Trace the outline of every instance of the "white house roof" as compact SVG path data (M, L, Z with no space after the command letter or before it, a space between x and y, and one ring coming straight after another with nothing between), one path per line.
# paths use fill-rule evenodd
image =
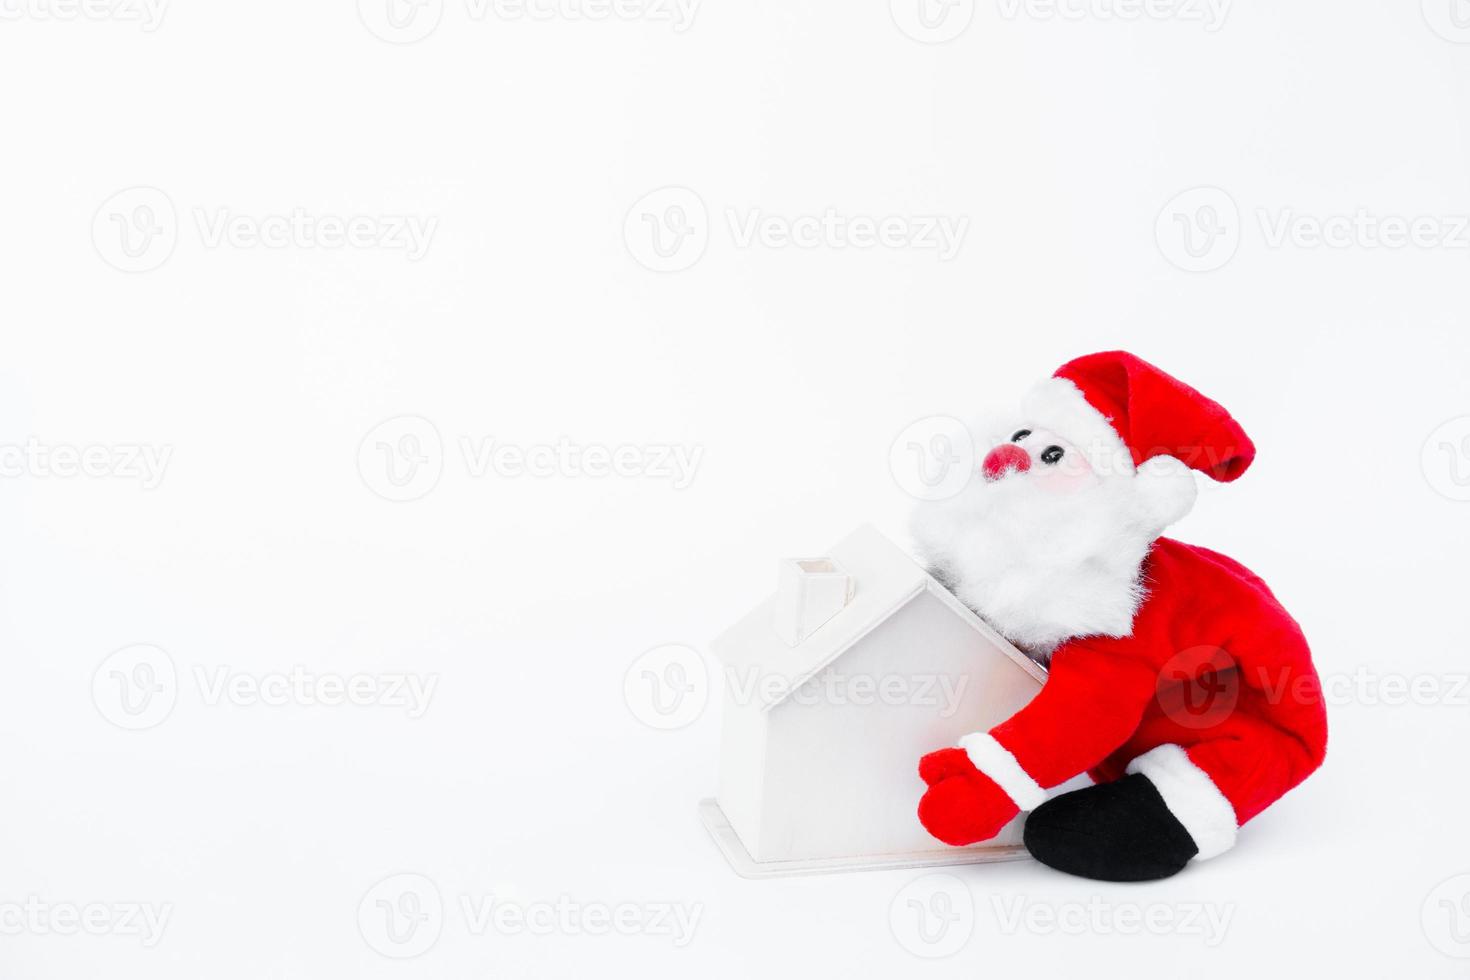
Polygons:
M784 701L801 684L825 668L870 631L926 588L1035 677L1044 680L1045 672L970 611L895 544L870 525L862 525L823 555L832 559L855 580L852 600L796 647L788 646L773 625L775 596L769 597L713 642L711 649L726 669L763 678L779 678L782 683L760 683L753 688L764 709Z

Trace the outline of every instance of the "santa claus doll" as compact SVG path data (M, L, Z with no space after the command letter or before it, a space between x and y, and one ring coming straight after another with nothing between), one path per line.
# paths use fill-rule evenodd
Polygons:
M936 576L1008 639L1050 669L1044 687L1028 705L991 731L973 733L919 761L926 788L918 817L933 836L956 847L989 839L1020 812L1029 811L1023 838L1033 857L1059 870L1095 879L1127 881L1163 878L1233 847L1238 829L1314 771L1323 762L1327 724L1318 681L1302 631L1261 579L1226 555L1159 536L1195 502L1195 472L1226 483L1246 472L1256 451L1242 428L1219 404L1130 353L1109 351L1072 360L1026 395L1019 418L986 448L976 479L951 499L920 505L912 529ZM1095 784L1055 796L1047 791L1084 772Z

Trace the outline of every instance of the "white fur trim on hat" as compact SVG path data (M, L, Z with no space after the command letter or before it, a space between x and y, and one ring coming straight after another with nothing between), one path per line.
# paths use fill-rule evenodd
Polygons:
M1134 470L1131 454L1126 444L1107 418L1087 402L1080 389L1070 380L1053 377L1036 384L1022 399L1023 418L1029 424L1050 430L1070 442L1083 453L1099 475L1132 474Z
M988 733L972 733L961 738L958 744L967 754L973 766L996 783L1022 811L1030 811L1047 800L1047 792L1026 773L1012 753Z
M1127 767L1127 773L1141 773L1153 783L1170 811L1185 828L1199 849L1194 860L1207 860L1228 850L1235 844L1238 828L1234 808L1206 773L1192 762L1181 746L1165 743L1134 759Z

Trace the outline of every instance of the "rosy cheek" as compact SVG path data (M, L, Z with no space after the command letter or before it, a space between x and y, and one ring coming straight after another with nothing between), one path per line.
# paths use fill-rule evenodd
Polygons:
M1068 453L1062 460L1050 465L1042 464L1032 468L1037 485L1049 492L1063 494L1073 492L1091 485L1094 481L1094 471L1082 455L1075 453Z

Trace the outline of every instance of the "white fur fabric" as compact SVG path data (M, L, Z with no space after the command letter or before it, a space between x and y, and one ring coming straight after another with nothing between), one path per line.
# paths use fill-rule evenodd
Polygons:
M1058 645L1076 635L1127 636L1144 593L1139 568L1151 545L1167 525L1183 516L1194 502L1194 473L1174 458L1160 457L1125 471L1095 472L1069 492L1047 492L1036 478L1038 467L988 483L977 474L958 495L918 505L910 527L919 551L940 580L1003 635L1038 660L1045 661ZM1007 436L994 434L1041 425L1024 416L1007 426L995 426L974 441L977 459ZM1089 407L1092 417L1078 441L1098 444L1096 425L1107 423Z

